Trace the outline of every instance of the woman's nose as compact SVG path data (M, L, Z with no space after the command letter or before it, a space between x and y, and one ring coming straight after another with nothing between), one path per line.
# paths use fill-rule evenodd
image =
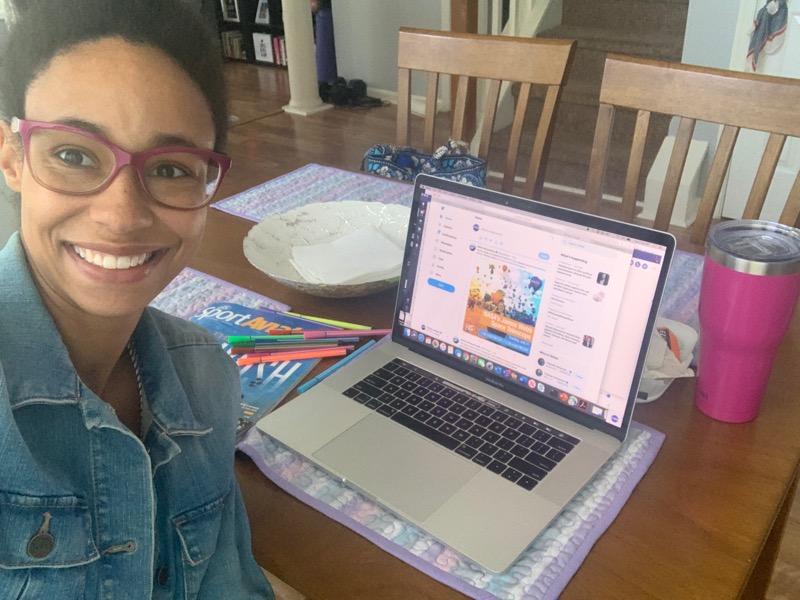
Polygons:
M91 212L93 219L115 233L126 233L149 227L154 222L154 214L152 210L152 204L148 193L144 188L134 168L129 165L121 169L114 180L107 188L92 198Z

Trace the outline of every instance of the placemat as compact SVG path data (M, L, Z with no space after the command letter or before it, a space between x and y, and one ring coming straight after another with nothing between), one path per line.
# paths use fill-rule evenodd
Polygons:
M251 457L265 475L289 494L356 532L386 551L437 580L475 599L527 600L556 598L577 570L593 545L615 518L659 451L664 439L664 434L634 421L624 444L616 454L575 497L511 567L501 574L488 572L352 489L346 487L300 456L280 445L254 427L237 447Z
M288 493L358 533L381 548L439 581L473 598L480 599L524 600L556 598L577 570L593 545L612 522L656 456L664 440L664 434L633 421L625 443L613 459L609 461L506 572L497 574L486 571L435 540L412 525L332 478L303 458L278 444L254 427L238 447L251 457L265 475ZM663 316L698 327L697 312L703 256L676 250L666 285L660 312Z
M280 311L288 311L290 306L200 271L187 267L182 270L162 291L150 304L152 306L172 315L187 319L196 314L211 303L218 302L226 302L240 304L254 308L267 308Z
M221 200L211 206L217 209L253 221L258 222L268 215L284 212L311 202L323 202L349 200L373 201L393 204L397 203L410 206L413 196L413 185L317 164L311 163L291 172L256 186L238 194Z
M698 307L702 272L704 259L702 255L680 251L675 251L673 260L667 280L659 313L663 317L682 322L699 331Z

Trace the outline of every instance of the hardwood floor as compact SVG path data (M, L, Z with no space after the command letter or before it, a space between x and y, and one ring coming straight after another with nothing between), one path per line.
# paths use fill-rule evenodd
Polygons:
M229 63L226 68L233 117L228 150L234 163L221 189L220 198L234 194L312 162L358 171L364 151L373 144L393 141L396 111L394 106L369 109L354 109L336 108L308 117L300 117L283 113L280 108L289 102L288 76L286 70L235 63ZM787 523L769 591L765 597L769 600L795 600L800 597L800 495L796 495ZM570 195L545 189L544 201L580 208L580 199ZM421 130L420 119L415 119L412 125L412 140L417 139ZM286 585L280 596L290 599L303 597L291 595L294 591ZM676 231L681 247L690 248L682 231Z

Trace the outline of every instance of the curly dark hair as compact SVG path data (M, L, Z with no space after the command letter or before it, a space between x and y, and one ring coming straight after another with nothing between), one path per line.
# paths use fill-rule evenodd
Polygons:
M0 115L24 117L25 98L29 86L56 56L79 44L110 37L118 37L133 43L154 47L173 59L189 76L203 93L211 110L215 127L215 148L220 151L226 143L228 126L227 96L222 70L222 58L217 37L195 8L185 0L34 0L26 6L19 21L11 26L5 48L0 49Z

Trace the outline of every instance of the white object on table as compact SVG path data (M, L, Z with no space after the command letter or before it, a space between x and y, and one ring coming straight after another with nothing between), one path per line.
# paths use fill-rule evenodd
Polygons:
M680 322L660 317L656 321L648 350L647 358L639 388L639 393L647 396L637 398L637 403L647 403L659 398L666 390L676 377L694 376L694 372L689 367L693 359L693 351L698 339L698 334L692 327ZM671 330L677 338L680 350L681 359L680 363L676 360L656 329L661 327L665 327ZM674 376L666 376L664 372L668 372Z
M383 291L396 285L400 275L402 258L411 210L405 205L356 200L343 200L307 204L282 213L267 216L249 231L243 242L243 251L250 263L270 277L283 284L306 293L323 297L355 297ZM390 243L396 247L401 258L393 268L384 273L372 272L339 284L328 284L310 280L297 270L294 257L300 246L329 245L344 239L345 250L352 240L349 235L370 230L382 237L377 243ZM370 247L361 245L357 263L373 251ZM349 273L360 266L351 263Z
M368 227L344 235L330 242L310 245L296 246L292 248L291 261L298 273L309 282L333 285L378 280L396 276L400 269L404 250L373 227Z

